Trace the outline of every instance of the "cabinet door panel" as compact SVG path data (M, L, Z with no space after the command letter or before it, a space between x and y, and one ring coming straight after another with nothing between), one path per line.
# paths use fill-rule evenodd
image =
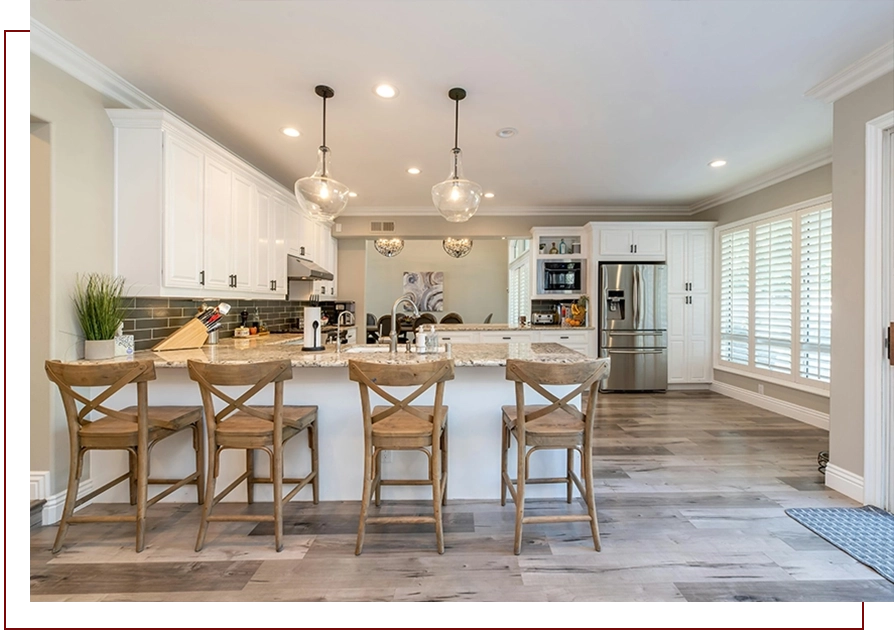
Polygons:
M668 293L682 293L688 291L687 284L689 282L687 270L687 254L688 232L680 230L668 230L667 235L667 261Z
M482 332L480 336L481 343L501 343L524 342L535 342L535 336L533 332L527 332L523 333L519 332L503 331L493 331L491 332Z
M463 343L479 343L479 333L475 332L449 331L450 332L440 331L438 333L440 342Z
M667 334L668 338L678 338L683 339L686 335L686 326L687 314L690 308L686 301L687 295L677 294L668 295L668 305Z
M708 342L704 340L690 340L687 345L687 366L686 370L687 378L687 382L696 383L709 381L711 369L708 360L710 355L708 353Z
M164 274L163 278L166 286L185 288L201 288L200 273L203 269L203 242L204 158L201 152L170 134L166 134L164 155L165 165L165 193Z
M692 295L691 303L687 307L687 373L689 382L704 382L709 380L711 373L711 356L710 352L711 332L711 307L709 303L707 294Z
M234 173L233 178L233 273L236 277L236 288L243 289L250 289L252 282L252 265L256 240L257 221L255 217L256 211L256 197L255 186L248 180L238 173Z
M641 256L663 256L665 253L665 230L634 230L632 238L635 249L635 254Z
M687 295L681 294L670 294L668 298L668 352L667 356L668 362L668 382L687 382L686 372L687 364L686 354L687 348L686 322L690 307L686 302Z
M668 383L684 383L688 382L687 373L687 357L686 359L687 345L685 340L679 339L677 340L669 340L667 352L667 360L668 366L667 371Z
M710 288L711 270L710 261L712 232L705 230L689 231L688 262L687 282L692 284L690 290L694 292L708 292Z
M230 287L230 275L234 274L230 267L231 256L232 212L232 172L225 166L206 156L205 167L204 243L205 287L209 289L226 289Z
M270 263L272 259L270 242L272 233L270 207L271 202L269 194L259 190L257 196L256 233L256 254L254 266L252 286L253 290L260 292L266 292L270 290L269 282L273 277L270 272Z
M279 199L273 199L272 209L273 241L272 255L273 259L270 265L271 279L274 287L273 292L278 296L287 294L287 282L286 278L287 270L286 225L287 205Z
M603 229L600 232L600 255L604 256L627 255L632 255L632 240L631 231L627 230Z

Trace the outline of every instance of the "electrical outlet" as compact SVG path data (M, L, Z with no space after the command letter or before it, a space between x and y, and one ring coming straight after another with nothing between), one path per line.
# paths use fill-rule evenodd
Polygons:
M759 383L758 386L758 394L763 395L764 393L764 385L761 383Z

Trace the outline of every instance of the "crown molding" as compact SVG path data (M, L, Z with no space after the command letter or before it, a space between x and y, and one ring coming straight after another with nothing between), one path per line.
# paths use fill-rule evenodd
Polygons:
M687 205L614 205L612 206L545 206L480 208L475 215L479 217L500 216L542 216L546 215L589 216L634 214L641 216L689 216L692 209ZM365 206L363 207L350 207L340 216L350 217L393 216L397 217L412 216L423 216L440 217L432 207L387 207Z
M742 197L783 181L828 164L832 163L832 148L827 148L799 160L764 174L756 178L741 184L725 192L697 202L690 206L689 215L693 215L719 205Z
M163 105L125 80L113 71L36 20L31 18L30 48L31 52L90 87L130 108L167 110Z
M894 70L894 39L878 49L807 91L803 96L827 103L831 103L847 95L890 71Z

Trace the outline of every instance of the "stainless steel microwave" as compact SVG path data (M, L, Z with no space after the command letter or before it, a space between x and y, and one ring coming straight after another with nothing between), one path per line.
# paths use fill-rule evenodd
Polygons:
M555 294L560 295L579 295L586 292L586 261L581 259L554 260L538 260L537 281L537 293L541 295Z

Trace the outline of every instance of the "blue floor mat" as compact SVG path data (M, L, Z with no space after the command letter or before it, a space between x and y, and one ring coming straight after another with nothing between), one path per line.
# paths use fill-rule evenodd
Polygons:
M785 510L786 514L849 555L877 572L889 581L894 583L894 515L873 506L865 506L857 508L795 508Z

